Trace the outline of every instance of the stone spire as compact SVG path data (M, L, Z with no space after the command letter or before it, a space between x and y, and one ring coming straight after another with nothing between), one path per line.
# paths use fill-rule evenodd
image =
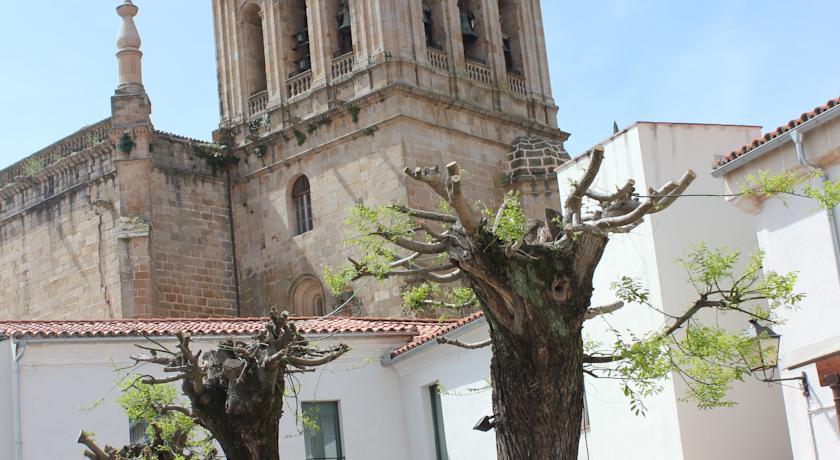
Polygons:
M139 10L137 6L133 4L131 0L126 0L116 8L117 14L123 19L116 42L118 50L116 54L119 68L119 83L116 91L125 94L139 94L144 92L142 81L142 75L141 64L142 54L140 50L141 40L133 19L137 14Z

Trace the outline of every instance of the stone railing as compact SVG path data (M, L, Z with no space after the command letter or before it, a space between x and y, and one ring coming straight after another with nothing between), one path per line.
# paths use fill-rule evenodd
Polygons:
M432 48L428 48L428 59L430 63L434 68L445 71L449 71L449 63L448 54L440 50Z
M468 59L466 62L466 67L469 78L482 83L490 84L492 81L492 77L490 69L487 65L474 61Z
M353 71L354 57L353 51L337 57L332 60L332 78L334 79L342 77L349 74Z
M71 135L0 171L0 188L13 183L20 178L26 178L68 156L94 146L107 142L110 128L110 117L92 125L83 128Z
M508 74L508 83L511 90L514 94L525 96L527 95L527 87L525 78L521 76L513 74Z
M312 75L311 71L307 71L290 78L286 82L288 98L293 98L310 90L312 82Z
M263 111L267 108L268 100L268 95L267 90L263 90L250 96L249 99L249 115L253 116Z

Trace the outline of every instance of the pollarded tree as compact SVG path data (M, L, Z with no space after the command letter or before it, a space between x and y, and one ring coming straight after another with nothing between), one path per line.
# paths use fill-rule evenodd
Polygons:
M526 222L516 195L508 194L497 212L476 213L462 194L463 177L457 163L450 163L443 174L437 167L405 169L405 175L430 187L442 200L441 210L413 209L397 203L370 209L361 204L351 209L349 220L360 233L351 240L361 249L362 257L335 271L324 269L328 284L335 292L346 288L350 282L363 277L409 277L425 282L403 295L407 306L429 306L457 309L466 306L479 306L487 319L491 337L486 343L468 344L443 340L470 349L493 344L491 375L498 459L505 460L536 459L577 460L583 405L584 375L621 379L636 411L642 410L642 398L658 390L658 382L676 370L691 378L690 395L706 408L728 403L724 396L731 381L743 378L749 369L738 357L748 344L745 337L698 323L696 314L705 309L737 311L761 320L772 319L772 308L799 300L792 290L794 276L771 275L761 278L760 258L753 258L742 275L733 274L738 255L698 247L684 262L698 289L698 298L681 316L672 318L667 326L644 337L621 336L606 350L584 347L583 331L585 322L623 307L623 302L592 307L593 275L612 234L630 232L648 215L663 211L681 196L696 176L692 171L639 199L632 180L611 195L590 190L603 158L603 148L594 148L587 171L571 187L562 212L547 210L545 222ZM646 291L634 281L626 278L614 285L620 300L648 303ZM770 308L757 308L752 303L768 299ZM584 202L597 210L584 213Z
M286 395L286 378L292 374L311 371L315 367L324 365L338 358L350 349L344 344L324 349L314 347L299 333L287 313L277 314L273 309L264 330L247 342L229 338L209 352L192 350L190 335L178 333L178 350L171 350L156 342L149 346L140 346L147 354L132 357L136 365L150 363L162 366L163 372L175 374L165 379L143 374L139 381L146 385L164 385L180 381L183 394L189 399L191 407L165 405L158 408L160 412L175 412L183 414L208 431L221 447L226 458L240 460L279 460L279 422L283 412L283 402ZM79 441L89 448L88 457L98 460L108 460L120 458L164 459L184 457L167 457L165 451L150 449L150 457L146 457L143 449L132 448L108 451L97 447L84 432ZM159 446L173 445L179 434L175 431L165 439L153 440ZM121 451L142 454L135 457L119 456Z

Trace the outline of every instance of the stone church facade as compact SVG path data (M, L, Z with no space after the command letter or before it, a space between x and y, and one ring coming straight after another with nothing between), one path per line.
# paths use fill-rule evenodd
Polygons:
M402 168L457 162L466 173L469 199L489 207L497 206L506 190L519 190L528 215L540 219L544 208L559 206L554 168L569 158L562 145L568 135L556 127L556 108L551 95L539 0L213 0L221 122L209 143L156 130L151 120L151 101L142 84L140 38L133 20L139 9L128 0L116 9L123 20L118 38L119 85L112 99L112 116L55 143L0 172L0 319L41 319L224 316L257 316L274 306L302 315L325 315L339 302L322 285L323 266L340 266L352 252L343 242L351 229L343 223L349 207L360 202L370 205L399 201L414 207L437 207L433 193L403 177ZM356 296L344 313L369 316L402 315L399 283L362 282L354 287Z

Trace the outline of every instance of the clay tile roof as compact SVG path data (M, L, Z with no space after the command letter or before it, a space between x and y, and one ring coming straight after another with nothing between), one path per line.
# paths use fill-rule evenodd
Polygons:
M179 332L189 333L195 336L237 336L252 335L260 332L269 318L216 318L176 319L161 319L92 320L12 321L0 321L0 337L31 338L63 338L173 336ZM435 339L451 332L482 317L481 312L459 319L363 318L333 317L325 318L299 317L292 319L303 334L368 334L397 335L409 338L408 343L392 352L390 357L394 358Z
M786 133L792 129L822 114L835 107L840 106L840 97L828 101L823 105L814 108L812 111L804 113L798 118L791 120L786 124L779 127L772 131L768 132L761 137L754 140L750 143L745 145L726 154L721 158L715 161L713 165L713 169L717 169L726 164L762 145Z
M404 346L393 351L390 355L392 359L433 340L434 340L483 317L483 313L479 312L457 320L452 320L445 324L438 324L433 327L425 326L418 327L419 333L414 339Z

